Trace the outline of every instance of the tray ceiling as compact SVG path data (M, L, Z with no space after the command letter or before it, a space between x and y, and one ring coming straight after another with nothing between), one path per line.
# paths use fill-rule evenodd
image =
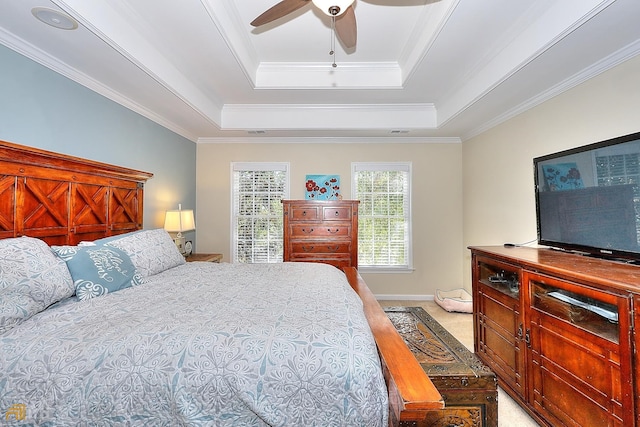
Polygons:
M462 141L640 53L640 3L636 0L539 0L522 2L510 0L355 0L354 7L358 28L357 47L345 50L336 40L336 65L329 54L332 38L330 19L311 4L263 27L255 28L248 23L279 0L183 0L176 2L149 0L25 0L4 3L0 20L0 43L194 141L420 141ZM41 6L66 13L80 24L76 30L61 30L36 20L31 9Z

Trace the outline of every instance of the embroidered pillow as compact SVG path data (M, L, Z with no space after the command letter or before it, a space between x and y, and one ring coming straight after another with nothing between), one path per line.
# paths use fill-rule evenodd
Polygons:
M73 295L74 289L73 283L66 265L63 261L56 257L47 244L39 239L28 237L20 237L0 240L0 334L8 330L55 303Z
M136 269L128 255L123 250L105 245L96 245L94 246L53 246L52 250L66 263L74 283L76 296L80 300L90 299L143 283L142 277Z
M103 244L121 249L128 254L136 268L141 274L145 278L182 264L186 262L183 255L179 251L170 235L163 229L153 229L134 232L95 241L96 244Z

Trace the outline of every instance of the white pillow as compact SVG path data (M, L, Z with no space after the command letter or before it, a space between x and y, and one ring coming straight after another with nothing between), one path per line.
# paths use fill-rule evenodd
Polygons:
M145 278L182 264L186 262L183 255L179 251L170 235L163 229L156 229L152 230L145 230L125 234L120 237L116 236L96 241L98 244L103 243L120 249L127 253L138 272Z
M74 285L70 274L65 262L57 257L45 242L39 239L28 237L20 237L0 240L0 333L3 333L53 304L74 294Z

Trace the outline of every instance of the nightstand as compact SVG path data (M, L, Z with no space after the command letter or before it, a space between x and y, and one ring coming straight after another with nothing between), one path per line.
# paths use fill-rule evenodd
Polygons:
M184 259L188 262L200 261L201 262L209 262L218 263L222 260L223 256L222 254L215 254L197 253L193 253Z

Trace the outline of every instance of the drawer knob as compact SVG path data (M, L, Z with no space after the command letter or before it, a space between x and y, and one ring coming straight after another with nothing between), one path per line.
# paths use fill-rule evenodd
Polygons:
M340 247L336 245L337 246L327 246L327 250L331 252L336 252L338 251Z
M307 229L308 228L304 228L303 227L302 232L309 234L313 232L314 230L313 228Z
M311 246L307 247L308 246L302 246L302 250L305 252L309 252L313 251L314 247L315 246Z
M335 216L338 217L339 215L339 211L335 211Z
M302 216L306 216L307 212L306 214L306 211L303 211Z
M337 228L333 231L329 228L328 227L327 231L332 234L335 234L339 232L339 229Z

